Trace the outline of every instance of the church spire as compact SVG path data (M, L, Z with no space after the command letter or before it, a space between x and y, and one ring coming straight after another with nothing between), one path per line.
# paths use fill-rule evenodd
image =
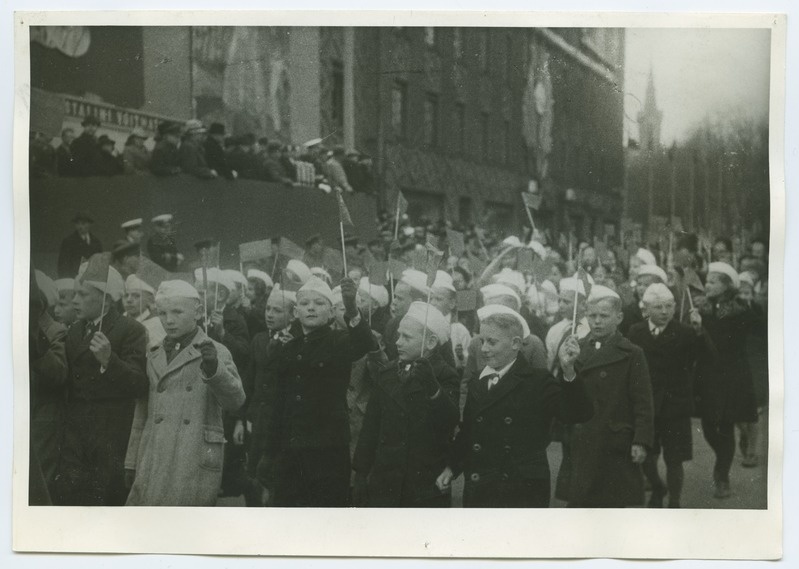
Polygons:
M641 149L645 151L654 151L660 148L661 140L660 141L661 134L662 112L657 106L654 78L654 74L651 64L650 68L643 108L638 114L640 145Z

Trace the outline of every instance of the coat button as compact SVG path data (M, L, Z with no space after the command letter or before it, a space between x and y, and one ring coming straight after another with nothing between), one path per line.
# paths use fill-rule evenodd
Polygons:
M608 376L607 372L603 370L603 371L600 372L599 376L604 379L605 378Z
M511 450L511 446L509 445L505 445L504 447L504 451L507 453L509 453Z
M157 417L154 422L157 424L159 424L163 421L163 417Z
M295 398L296 401L298 402L302 401L302 397L301 395L297 395Z
M186 391L189 392L193 390L193 387L190 385L189 384L186 388Z
M507 473L503 473L501 477L503 481L504 480L508 480L509 477Z
M476 482L480 480L480 475L477 473L473 473L470 477L471 481Z
M508 416L509 417L505 417L504 421L506 425L510 425L511 424L513 420L512 417Z
M481 446L479 443L475 443L472 448L474 452L478 452L481 450Z
M188 425L190 424L190 420L188 419L184 419L183 422L184 425Z
M297 355L296 359L298 360L296 361L301 361L302 359L302 355Z
M483 422L483 418L482 416L478 416L476 419L476 422L479 423Z

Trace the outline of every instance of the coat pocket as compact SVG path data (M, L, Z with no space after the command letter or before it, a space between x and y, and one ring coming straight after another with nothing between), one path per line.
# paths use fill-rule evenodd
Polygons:
M221 471L223 466L224 458L224 449L225 439L223 427L209 426L205 426L204 429L203 455L200 463L201 468L212 471Z
M628 423L610 423L609 428L610 432L608 437L607 448L614 452L619 452L629 454L634 435L634 429L632 425Z

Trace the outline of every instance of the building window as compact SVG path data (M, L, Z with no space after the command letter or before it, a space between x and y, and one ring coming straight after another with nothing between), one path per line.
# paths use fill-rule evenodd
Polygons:
M478 61L478 67L486 72L488 69L489 31L486 29L480 29L478 32L478 47L477 51Z
M461 60L463 56L463 44L462 33L460 28L453 28L453 56L455 60Z
M435 47L436 38L435 27L424 27L425 39L425 43L430 47Z
M399 81L395 81L392 88L391 99L391 123L394 134L398 137L404 138L406 134L406 125L407 85L403 82Z
M490 130L489 124L490 124L488 112L481 112L480 129L480 158L483 160L489 160Z
M461 154L465 152L465 127L466 123L465 110L465 105L462 103L456 103L454 108L453 127L453 135L455 152Z
M332 63L332 106L331 115L334 125L342 126L344 119L344 69L342 61L334 60Z
M424 144L428 147L436 147L438 143L438 95L430 93L426 97L424 103Z

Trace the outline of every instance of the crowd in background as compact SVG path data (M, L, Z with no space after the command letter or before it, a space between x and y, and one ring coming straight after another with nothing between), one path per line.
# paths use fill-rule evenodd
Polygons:
M232 136L227 133L224 124L214 123L207 127L196 118L185 123L163 122L158 125L152 150L146 145L148 134L139 126L130 132L123 148L117 148L117 143L106 134L97 135L102 123L95 117L87 116L82 122L82 131L78 134L71 127L62 130L60 144L54 146L50 137L38 132L30 132L30 173L32 178L134 175L172 176L184 174L203 179L258 180L289 185L315 186L327 192L334 188L347 192L373 193L372 157L354 150L347 152L342 146L326 147L321 138L308 141L301 146L286 144L250 133Z

